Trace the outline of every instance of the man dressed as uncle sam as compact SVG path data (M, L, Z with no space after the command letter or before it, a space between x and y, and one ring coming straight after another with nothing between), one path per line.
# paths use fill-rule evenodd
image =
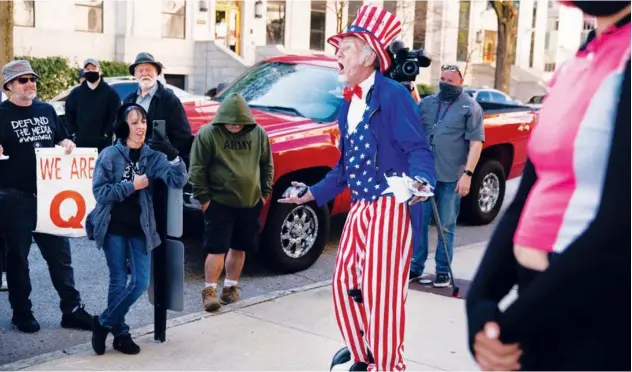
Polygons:
M403 346L405 323L405 305L408 289L408 279L412 249L412 231L409 206L427 198L415 195L407 202L398 203L390 190L386 177L407 175L426 182L416 182L412 185L419 190L435 185L434 160L425 135L416 105L408 90L401 84L384 76L391 62L386 49L401 31L401 23L393 14L373 5L365 5L360 8L354 21L343 33L330 37L327 41L336 48L340 77L346 85L338 122L341 135L340 146L341 156L336 166L318 183L309 187L306 193L286 197L278 202L300 204L312 201L321 206L349 187L352 194L352 204L342 233L333 280L333 299L338 326L351 356L351 370L386 371L404 371L406 367L403 354ZM292 186L304 188L304 184L293 182Z

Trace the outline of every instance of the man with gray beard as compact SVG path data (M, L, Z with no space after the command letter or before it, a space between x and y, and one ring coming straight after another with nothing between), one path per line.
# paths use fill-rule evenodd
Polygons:
M162 72L164 66L149 53L142 52L137 55L134 63L129 66L129 72L138 80L139 88L124 99L124 103L135 103L140 105L147 111L147 131L146 136L148 140L152 138L153 120L165 120L166 137L169 141L178 151L188 168L189 160L189 155L193 139L191 128L180 100L170 89L166 89L158 77Z
M21 332L31 333L39 331L40 327L32 312L32 304L30 300L31 287L28 258L32 240L36 242L48 266L52 282L60 298L60 308L62 312L61 327L91 330L92 318L84 309L79 293L75 288L70 246L68 238L34 232L37 221L37 190L35 149L40 148L51 148L57 145L64 147L66 154L71 153L75 147L60 122L53 107L49 104L36 99L38 76L27 60L16 60L5 65L2 69L4 82L3 89L11 92L10 98L0 104L0 234L6 239L7 275L9 294L9 301L13 310L12 324Z

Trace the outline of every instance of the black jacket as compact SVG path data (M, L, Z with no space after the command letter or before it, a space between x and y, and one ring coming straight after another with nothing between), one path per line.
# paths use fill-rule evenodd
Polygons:
M618 105L612 144L602 195L586 195L581 197L601 197L601 203L595 218L585 232L566 250L558 256L551 255L550 266L543 273L525 269L516 261L513 251L513 235L517 228L525 202L538 177L533 165L528 159L516 196L496 227L469 290L466 302L470 350L474 355L474 337L488 321L498 321L501 331L500 340L505 343L519 342L524 352L520 361L523 370L630 370L630 262L631 258L630 221L630 117L630 63L628 59ZM520 297L502 312L499 303L516 283Z
M167 89L158 81L158 88L150 103L148 113L146 139L152 138L153 124L153 120L165 120L166 135L171 143L178 151L180 156L188 166L191 146L193 141L193 137L190 125L185 113L183 106L180 100L171 90ZM124 103L135 103L138 97L138 91L136 90L124 98Z
M90 89L86 81L72 90L67 99L65 106L65 126L69 134L75 136L74 142L80 147L95 147L101 150L112 143L113 125L116 117L117 111L120 106L121 102L119 95L110 85L101 80L94 90Z

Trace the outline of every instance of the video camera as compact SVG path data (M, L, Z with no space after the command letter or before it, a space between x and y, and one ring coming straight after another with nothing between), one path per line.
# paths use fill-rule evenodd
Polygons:
M431 59L423 49L411 50L405 46L404 42L400 40L394 40L390 45L388 51L389 57L391 61L391 65L388 70L384 74L385 76L406 85L410 82L415 80L420 68L425 68L429 67L431 63Z

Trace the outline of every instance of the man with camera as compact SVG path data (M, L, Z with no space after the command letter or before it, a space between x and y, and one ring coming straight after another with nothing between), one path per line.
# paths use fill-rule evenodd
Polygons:
M336 48L340 78L346 85L339 120L341 157L338 164L318 183L306 189L306 185L294 182L294 186L303 190L283 198L278 202L300 204L312 202L322 206L349 187L352 195L352 202L340 242L333 282L335 313L342 336L351 355L352 370L404 371L406 367L403 352L405 321L405 303L412 245L412 231L408 204L412 204L425 200L425 196L414 196L408 203L398 203L390 189L386 177L407 175L421 181L415 181L414 188L421 190L434 185L433 159L415 104L408 89L399 82L383 76L392 62L387 53L388 44L401 32L401 23L396 16L374 5L363 5L359 10L356 18L344 33L333 36L327 40ZM340 351L334 359L333 364L345 363Z
M457 219L459 212L461 198L469 194L472 176L480 156L484 139L483 116L482 109L476 101L462 90L463 77L457 65L445 65L441 67L440 89L439 93L426 97L420 101L419 107L424 130L428 134L430 144L434 154L437 183L434 191L442 229L445 237L445 243L449 256L447 258L440 240L435 254L436 275L433 287L447 287L450 282L449 268L453 255L453 245ZM433 215L432 205L424 203L421 214L414 217L421 217L421 221L414 221L416 239L411 266L410 280L419 279L423 273L428 251L428 232L430 221ZM421 284L430 284L431 280L421 279Z

